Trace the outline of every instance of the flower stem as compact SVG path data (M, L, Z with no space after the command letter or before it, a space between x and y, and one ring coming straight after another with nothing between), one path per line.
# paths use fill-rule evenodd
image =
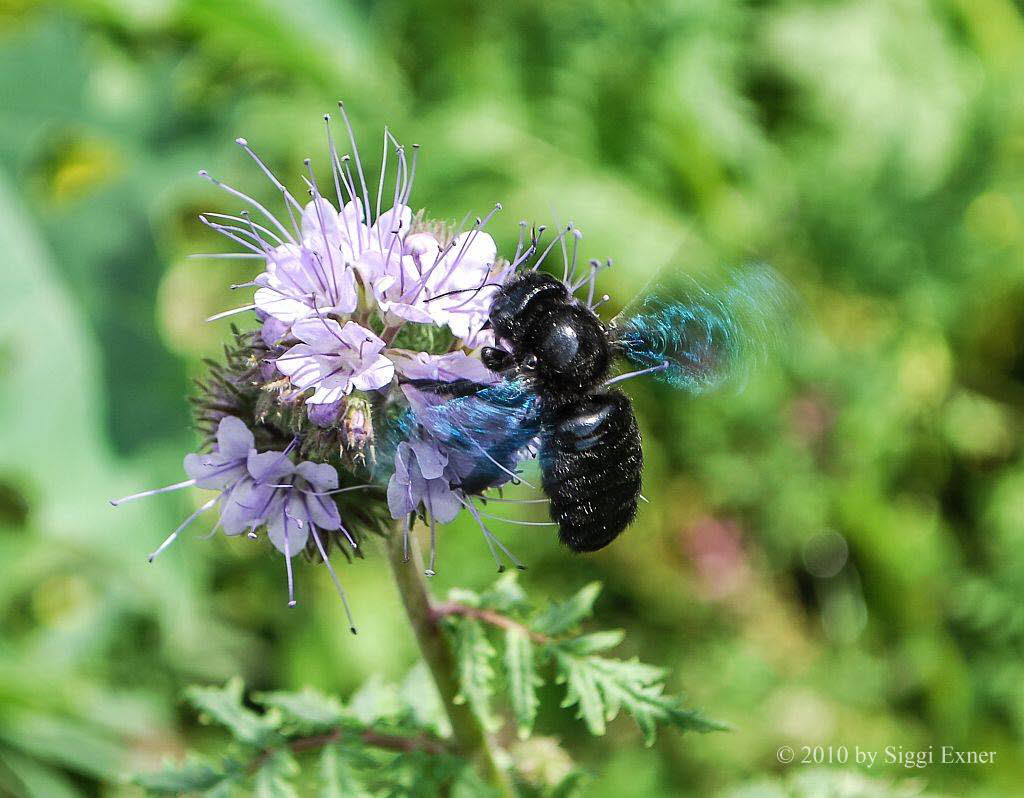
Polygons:
M458 692L457 669L454 652L440 624L441 615L435 611L436 605L425 580L423 563L416 537L411 535L411 561L403 561L404 556L401 529L396 526L387 537L386 545L390 564L407 614L423 658L429 669L452 727L454 744L458 753L477 767L481 774L502 798L515 798L517 794L508 772L496 762L494 745L478 718L466 703L456 703L455 698Z

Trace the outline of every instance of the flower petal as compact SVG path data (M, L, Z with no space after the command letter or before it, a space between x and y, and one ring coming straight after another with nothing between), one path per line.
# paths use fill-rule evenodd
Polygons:
M384 355L379 355L369 366L352 377L352 385L359 390L373 390L384 387L392 381L394 374L394 366L391 360Z
M295 472L304 479L318 492L324 492L338 488L339 481L336 469L328 463L316 463L309 461L303 461L296 466Z
M338 322L332 319L318 316L304 319L293 325L292 331L295 336L306 343L315 352L323 354L335 353L342 349L342 327Z
M226 535L235 536L258 525L261 521L261 515L267 508L272 491L264 486L258 486L250 479L246 478L226 493L221 503L220 512L221 527Z
M410 484L409 467L410 461L412 457L412 451L408 443L403 441L397 447L395 456L393 477L397 480L399 484L406 485Z
M280 552L294 557L304 549L309 536L309 519L297 496L289 495L285 500L275 505L267 520L267 531L269 539Z
M247 469L254 480L266 483L278 483L294 473L295 467L286 453L273 450L261 453L251 452L247 460Z
M450 248L432 276L431 283L435 290L435 294L479 284L491 269L497 256L497 248L492 236L482 231L473 230L461 234L454 239Z
M292 384L301 389L305 389L314 386L321 378L321 371L315 351L307 344L296 344L274 361L279 371L289 377Z
M217 453L211 453L199 454L193 453L185 456L183 463L184 470L190 478L195 480L196 487L213 490L224 490L230 485L246 475L245 462L244 458L236 459L223 458Z
M304 318L312 313L312 307L303 301L284 295L277 289L265 286L256 289L254 297L254 302L259 310L287 325L293 324L297 320Z
M344 315L353 312L358 304L358 294L355 271L351 266L345 263L340 256L333 257L333 266L327 280L328 286L326 291L327 307L317 306L321 312L332 312Z
M330 497L316 495L302 494L302 505L307 518L318 527L327 530L335 530L341 527L341 520L337 505Z
M437 323L434 317L427 311L420 307L413 305L396 302L389 302L385 300L379 302L381 309L385 311L389 316L393 316L403 320L421 324L432 324Z
M437 239L430 233L421 232L408 235L404 241L404 252L412 258L420 275L426 274L439 258L441 250L441 246Z
M254 446L254 438L253 434L242 420L233 416L225 416L219 423L217 433L217 450L223 459L236 459L246 457Z
M455 493L450 487L446 479L434 479L429 481L426 491L423 497L423 503L435 521L443 524L452 521L463 508Z
M345 376L336 375L332 380L331 385L319 385L313 395L306 399L306 405L333 404L339 401L349 394L353 388L352 382Z
M496 376L484 365L480 359L469 355L462 351L457 351L441 355L431 355L427 353L404 350L389 350L389 356L395 365L396 370L406 379L420 379L450 381L462 379L489 384L496 381Z
M368 359L377 355L385 346L384 341L368 329L352 321L348 321L341 330L339 338L359 353L361 358Z
M417 437L412 437L408 442L416 456L415 463L421 475L427 480L432 480L441 476L447 463L447 456L440 449L436 443Z
M471 309L451 311L447 318L447 323L453 335L463 340L467 346L475 347L480 345L479 337L488 318L489 303L485 308L475 307Z
M268 316L261 322L260 335L263 342L267 347L274 347L288 333L289 325L279 319L272 316Z
M310 241L314 248L323 248L325 236L328 246L337 244L341 237L341 227L338 213L330 201L321 196L307 203L303 211L301 222L301 232L304 241Z
M390 238L396 236L401 239L407 234L411 225L412 211L408 206L399 204L382 213L370 230L374 237L379 234L383 242L385 252L390 244Z
M396 475L392 475L387 487L387 498L389 510L393 519L403 518L415 510L418 503L411 494L411 484L399 482Z
M362 203L356 200L349 200L345 205L340 215L341 230L345 231L347 236L354 238L354 232L357 225L362 225L364 218L364 211Z

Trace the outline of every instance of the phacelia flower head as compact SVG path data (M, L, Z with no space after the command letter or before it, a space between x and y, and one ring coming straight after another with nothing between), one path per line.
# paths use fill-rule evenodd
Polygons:
M301 202L264 163L245 139L236 140L284 202L281 214L203 171L199 173L243 205L236 214L204 213L200 220L229 239L238 251L215 256L258 262L256 274L234 288L252 289L251 302L210 318L250 313L257 329L236 333L225 363L213 365L194 400L198 425L205 433L206 450L185 457L186 481L116 502L192 486L214 493L165 540L154 557L208 510L218 510L215 528L230 536L265 537L286 560L289 604L295 604L292 560L300 551L325 563L345 600L328 555L334 544L348 557L360 555L361 536L401 519L407 532L417 515L431 526L430 574L434 572L436 528L466 509L478 520L493 554L495 544L517 564L486 527L473 501L491 488L517 479L517 462L530 453L530 439L538 433L527 424L513 443L494 448L486 420L479 431L446 429L429 409L500 382L479 358L480 347L493 343L487 316L495 292L526 255L521 244L511 262L499 257L495 242L484 228L500 205L465 229L455 229L410 207L418 150L408 151L387 131L379 175L368 180L342 107L349 154L338 151L327 115L326 162L305 161L300 175L306 196ZM515 424L526 405L519 396L499 424ZM318 165L328 177L318 182Z
M327 549L333 535L340 533L353 552L358 548L357 542L343 526L337 505L331 497L347 489L339 489L338 473L331 464L306 461L294 463L292 457L297 441L280 451L257 451L253 434L242 420L234 416L224 416L218 424L215 442L210 452L185 455L183 466L190 479L179 483L131 495L111 502L115 506L140 498L190 487L214 491L215 495L203 504L173 531L149 557L151 562L177 539L179 535L208 510L216 508L220 517L213 528L231 536L246 535L253 540L258 539L257 529L264 528L273 546L285 556L290 606L295 606L291 559L313 544L330 572L348 612L347 599L330 563Z

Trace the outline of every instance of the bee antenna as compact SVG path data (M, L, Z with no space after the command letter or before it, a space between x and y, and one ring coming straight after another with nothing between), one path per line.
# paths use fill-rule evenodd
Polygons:
M461 293L473 292L471 296L466 299L463 303L452 308L453 310L461 307L470 301L483 289L487 287L502 287L497 283L491 283L487 282L485 277L485 282L474 288L473 287L462 289L458 289L439 294L424 301L425 305L435 300Z

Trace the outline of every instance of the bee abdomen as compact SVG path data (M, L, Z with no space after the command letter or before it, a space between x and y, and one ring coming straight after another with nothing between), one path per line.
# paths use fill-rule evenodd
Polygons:
M544 489L551 501L551 517L559 524L561 541L575 552L592 551L605 547L631 523L636 514L642 468L642 454L639 430L629 400L619 392L589 395L583 402L557 414L543 432L541 458Z

